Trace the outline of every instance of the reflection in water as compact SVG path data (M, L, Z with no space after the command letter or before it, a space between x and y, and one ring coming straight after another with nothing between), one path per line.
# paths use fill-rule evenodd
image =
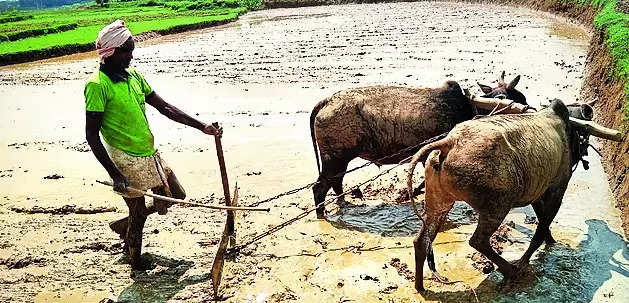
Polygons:
M194 263L190 261L177 260L151 254L143 254L142 257L150 259L153 264L164 267L164 270L155 271L137 272L133 278L135 282L131 285L124 289L117 299L117 302L167 302L179 292L183 290L186 286L203 282L211 278L209 273L201 275L191 276L181 279L188 269L190 269Z
M348 229L391 237L406 236L411 236L416 234L419 230L421 223L414 213L410 204L383 204L373 206L348 204L340 208L340 210L327 218L330 223L335 227ZM465 203L461 202L457 202L449 213L447 222L444 225L443 229L449 229L459 225L471 224L476 222L476 213ZM421 204L417 206L421 210Z
M537 259L531 261L532 273L511 285L504 283L499 273L495 272L488 276L475 290L479 302L591 302L599 289L604 283L612 278L612 272L621 275L620 281L629 281L629 253L628 244L622 236L610 230L607 224L600 220L586 220L588 227L587 238L580 243L576 249L558 243L546 249L541 249ZM429 289L425 294L425 299L452 302L476 302L476 298L470 291L452 292L438 292ZM610 298L610 302L622 302L627 293L610 293L602 295Z
M627 261L629 257L629 252L627 245L622 236L610 230L606 223L600 220L587 220L588 229L587 238L580 243L575 250L562 245L555 245L546 251L542 250L539 254L539 258L532 263L537 282L529 289L508 294L501 298L496 298L494 302L511 302L515 299L520 302L590 302L598 289L602 286L604 282L610 279L613 271L629 279L629 273ZM621 250L620 260L616 259L615 254ZM615 294L620 297L624 294Z

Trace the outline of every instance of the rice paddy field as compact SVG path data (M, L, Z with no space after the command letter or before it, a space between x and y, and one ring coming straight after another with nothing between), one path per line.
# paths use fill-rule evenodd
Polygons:
M206 23L214 21L223 21L235 19L241 14L260 5L261 1L212 0L190 1L166 1L145 0L139 1L109 2L105 8L93 2L53 9L26 11L17 11L5 12L0 15L0 55L15 54L23 52L44 51L52 48L67 47L90 44L94 42L99 31L103 26L121 18L125 21L134 35L152 31L166 31L178 27Z

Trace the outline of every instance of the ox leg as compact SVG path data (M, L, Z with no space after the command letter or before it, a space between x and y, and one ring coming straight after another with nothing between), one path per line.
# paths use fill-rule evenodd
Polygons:
M512 276L516 267L508 262L494 251L490 244L490 238L503 221L509 210L496 210L491 215L484 213L479 213L479 222L476 229L469 242L470 245L481 253L495 264L496 264L500 272L506 277Z
M337 173L331 178L331 182L332 188L337 196L338 196L337 201L338 205L341 206L345 205L346 201L345 200L345 196L341 194L343 194L343 179L349 162L340 162L338 165L337 169Z
M325 197L327 193L330 188L330 185L327 179L326 179L320 175L316 183L313 187L314 200L316 208L316 214L318 219L325 219L325 207L323 204Z
M415 287L417 291L424 291L423 280L423 271L424 263L428 256L428 264L429 268L437 280L440 281L446 280L436 272L436 269L432 247L432 243L436 237L440 227L447 217L448 213L454 204L454 200L444 199L443 195L438 194L433 190L434 186L427 191L426 199L424 205L425 209L422 218L423 223L419 233L413 241L415 253L415 268L416 272L415 279Z
M555 218L549 218L544 209L544 204L540 201L538 201L532 204L532 205L538 219L538 227L536 231L536 235L540 224L550 219L550 223ZM556 243L556 240L553 238L551 233L549 229L548 230L544 239L547 245Z
M326 159L327 157L322 156L322 169L316 184L313 187L313 191L316 209L317 218L321 219L325 219L325 205L323 205L327 193L332 186L337 186L336 191L337 189L342 191L342 183L343 175L337 176L345 171L348 161L341 159Z
M534 203L533 206L539 221L536 231L527 250L520 259L514 264L520 269L528 263L532 255L541 245L545 240L547 244L556 243L550 232L549 227L558 212L566 187L558 189L548 189L543 195L541 200Z
M418 292L424 291L425 289L423 283L423 269L427 254L426 244L428 241L426 233L426 224L423 224L420 231L414 239L413 244L414 244L415 260L415 287ZM427 221L427 217L425 214L423 217L423 222L426 223Z

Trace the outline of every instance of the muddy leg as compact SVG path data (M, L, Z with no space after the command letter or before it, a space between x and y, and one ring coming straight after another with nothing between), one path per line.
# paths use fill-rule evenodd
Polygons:
M440 227L445 220L454 203L454 199L451 199L445 194L439 190L438 176L433 176L429 184L427 184L426 199L424 203L424 214L422 217L423 224L419 234L414 240L415 258L415 268L416 272L415 279L415 287L417 291L423 291L423 267L427 256L428 258L428 264L430 269L438 280L444 280L437 273L432 248L432 244L438 232Z
M124 198L129 208L128 226L125 239L125 243L129 250L130 262L133 269L143 269L144 265L141 261L142 235L142 231L147 217L146 214L146 209L144 197L137 198Z
M548 236L552 237L548 228L549 226L547 217L544 211L544 201L538 201L532 204L538 218L539 222L533 237L528 248L521 258L517 261L513 263L516 267L519 270L528 263L529 260L532 255L541 245Z
M185 191L179 182L174 174L170 174L167 179L171 190L171 194L172 194L174 198L185 199L186 195ZM128 227L128 217L127 217L114 221L109 224L110 228L115 232L120 235L121 238L125 238ZM157 212L157 208L155 204L161 200L156 200L153 205L146 208L145 215L147 216L156 212ZM156 187L152 189L153 193L164 195L164 190L160 187ZM162 202L169 207L173 204L169 202Z
M548 189L540 201L534 203L533 206L535 211L538 216L538 226L529 247L522 257L515 263L519 268L528 263L532 255L541 245L545 240L547 244L556 243L550 232L549 227L557 213L560 206L565 191L565 187L558 189Z
M557 214L562 202L565 192L567 188L567 183L559 190L551 195L545 205L544 212L546 216L548 227L552 223ZM557 241L553 238L549 229L547 235L545 239L546 244L553 244Z
M479 213L479 221L476 229L469 242L469 244L498 266L499 271L506 277L512 276L514 273L515 267L495 252L490 244L490 238L500 225L508 213L508 210L504 211L498 210L490 215L485 213Z
M322 154L322 168L321 173L317 181L318 181L313 187L314 201L315 199L317 218L321 219L325 219L325 206L321 204L325 201L326 194L334 184L338 188L334 190L340 189L342 194L342 184L342 178L335 183L334 180L339 178L332 178L338 174L345 171L348 161L341 159L330 159Z
M338 167L338 171L335 177L331 179L332 188L337 196L338 196L337 201L338 205L341 206L345 205L345 196L340 196L343 192L343 186L342 184L344 176L344 172L347 170L348 162L343 163L341 162ZM338 174L340 174L340 176L336 176Z
M535 234L537 234L537 232L541 223L548 220L548 217L544 210L543 202L542 201L538 201L532 204L532 205L538 219L538 226ZM549 229L544 237L546 244L552 244L556 243ZM552 218L550 221L552 222Z
M425 223L421 228L420 232L413 241L415 253L415 268L416 272L415 279L415 287L417 291L424 291L423 280L423 269L426 258L428 255L428 264L430 269L439 279L443 279L436 272L434 259L434 255L432 252L432 245L440 226L447 216L447 212L439 214L429 215L427 211L423 218L423 222Z
M418 292L425 290L423 283L423 271L424 263L426 259L427 251L425 248L427 240L426 230L426 226L422 224L420 231L414 239L413 243L414 247L415 257L415 287ZM423 216L423 221L426 222L426 215Z
M325 219L325 206L322 204L328 191L331 187L329 183L325 177L324 179L323 174L319 176L316 184L313 186L313 190L314 200L316 208L316 214L318 219Z

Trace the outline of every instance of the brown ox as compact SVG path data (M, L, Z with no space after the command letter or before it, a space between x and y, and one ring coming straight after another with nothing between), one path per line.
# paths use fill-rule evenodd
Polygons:
M331 187L338 196L342 193L342 181L349 162L357 157L372 161L379 165L396 163L416 152L411 148L418 143L449 131L458 123L471 119L476 113L456 81L447 81L441 88L427 88L376 86L350 89L339 92L320 102L314 107L310 117L310 126L313 145L319 171L319 178L313 188L314 200L317 207L317 218L324 218L325 208L322 202ZM527 105L525 96L514 88L521 77L518 76L508 84L504 81L504 71L498 81L498 87L494 88L479 84L488 98L509 98L520 104ZM319 153L322 164L319 168Z
M554 100L549 107L535 114L502 115L464 122L458 125L443 139L425 146L416 153L411 162L407 185L411 190L413 172L417 164L425 161L425 181L426 189L423 220L424 224L414 241L416 269L415 288L419 291L423 290L423 266L427 255L429 267L437 277L431 245L441 225L455 201L466 201L479 215L478 225L469 242L471 246L491 260L506 277L513 276L526 264L533 253L545 240L547 244L554 243L549 227L559 208L572 173L572 168L582 158L588 145L588 134L620 141L619 133L596 125L588 121L580 121L570 117L568 108L559 100ZM528 205L532 204L539 223L529 247L520 260L510 263L497 254L490 245L490 237L497 229L511 209ZM583 116L581 111L573 111L577 114Z

